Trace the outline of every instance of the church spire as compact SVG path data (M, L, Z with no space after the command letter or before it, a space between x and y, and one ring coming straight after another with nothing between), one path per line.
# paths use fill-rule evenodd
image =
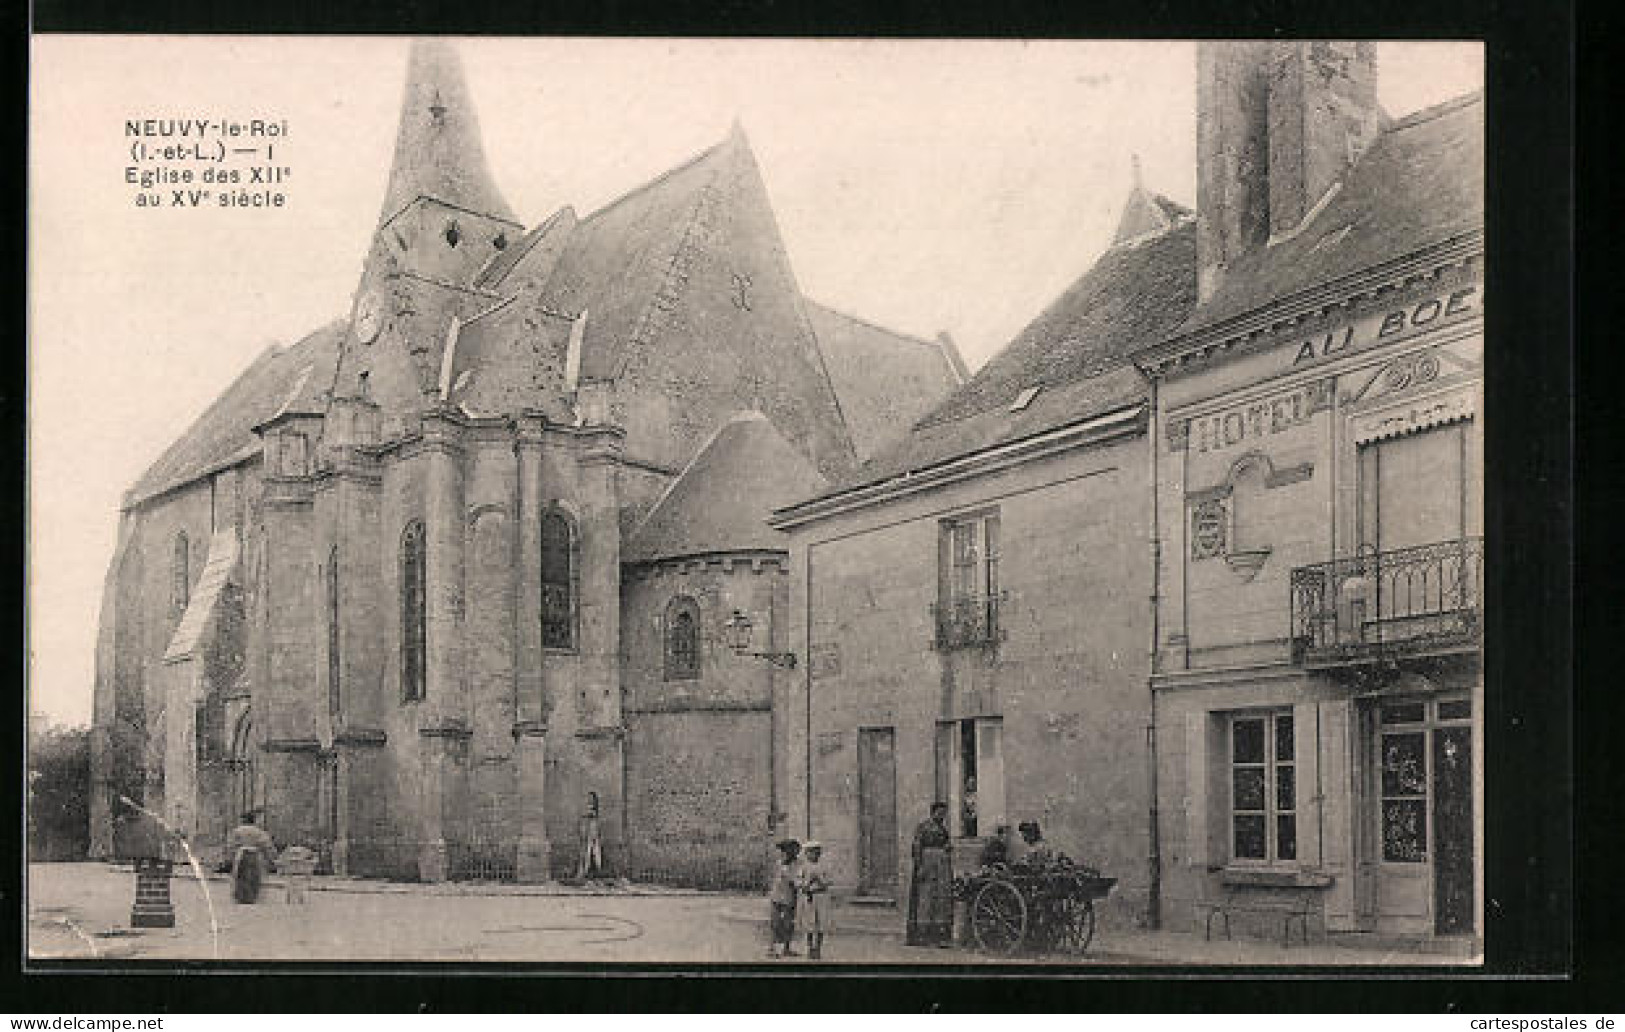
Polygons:
M380 217L380 225L394 217L421 195L453 206L518 224L511 210L496 187L486 165L479 126L455 48L443 41L414 41L411 50L392 167Z
M1146 189L1139 155L1134 153L1131 157L1131 170L1132 186L1122 211L1112 245L1116 246L1145 239L1168 230L1176 219L1189 212L1165 198Z

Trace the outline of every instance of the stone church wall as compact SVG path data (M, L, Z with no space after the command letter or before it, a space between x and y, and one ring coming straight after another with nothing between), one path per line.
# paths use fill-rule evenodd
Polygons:
M733 654L723 626L736 608L748 613L756 629L756 650L784 649L788 587L782 557L761 555L672 561L637 569L624 584L622 625L627 742L628 851L633 876L690 885L758 888L764 885L775 837L776 783L782 776L783 750L775 739L774 695L788 674L762 660ZM691 598L698 606L700 620L698 677L667 679L665 631L672 601Z

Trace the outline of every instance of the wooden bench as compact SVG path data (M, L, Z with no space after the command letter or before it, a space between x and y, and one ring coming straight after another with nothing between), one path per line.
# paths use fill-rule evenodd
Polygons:
M1206 910L1204 923L1205 939L1211 941L1214 918L1222 916L1225 939L1231 939L1231 914L1236 912L1278 915L1281 919L1283 949L1290 947L1292 923L1298 922L1302 942L1307 945L1309 917L1316 912L1319 893L1332 884L1332 876L1316 871L1257 871L1223 867L1219 873L1223 894L1216 899L1200 900L1194 904L1198 911ZM1272 892L1272 898L1259 898L1262 891Z

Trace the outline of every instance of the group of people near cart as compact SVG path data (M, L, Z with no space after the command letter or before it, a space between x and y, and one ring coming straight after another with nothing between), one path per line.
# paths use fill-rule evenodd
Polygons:
M804 931L808 958L821 960L825 938L832 930L831 877L822 862L823 851L820 842L785 839L775 843L779 855L770 886L770 956L799 956L794 944L798 922ZM947 825L948 805L938 802L931 807L930 816L915 829L911 850L911 869L906 924L906 944L915 946L949 947L953 945L955 897L951 834ZM1019 842L1011 841L1009 826L1000 825L978 859L983 868L1011 862L1041 863L1053 854L1036 821L1018 824Z
M770 887L770 957L799 956L794 943L798 917L806 938L807 957L821 960L825 937L831 929L831 882L822 862L822 845L816 841L801 842L792 838L775 843L780 856Z
M930 816L917 827L913 837L911 853L912 868L907 912L906 941L908 945L948 948L954 943L954 874L952 862L952 838L947 825L948 805L939 801L931 807ZM978 861L983 868L1016 861L1039 865L1054 854L1044 839L1038 821L1026 821L1018 825L1019 843L1011 841L1008 825L1000 825L984 846Z

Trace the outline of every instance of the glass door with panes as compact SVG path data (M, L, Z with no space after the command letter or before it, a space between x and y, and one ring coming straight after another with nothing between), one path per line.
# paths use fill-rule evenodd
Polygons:
M1471 702L1464 697L1384 702L1377 708L1375 773L1378 781L1375 844L1378 851L1376 908L1379 932L1448 934L1471 933L1475 926L1473 779Z
M937 727L937 798L949 805L949 830L957 838L984 838L992 835L1005 820L1005 797L1001 718L974 718L940 722Z

